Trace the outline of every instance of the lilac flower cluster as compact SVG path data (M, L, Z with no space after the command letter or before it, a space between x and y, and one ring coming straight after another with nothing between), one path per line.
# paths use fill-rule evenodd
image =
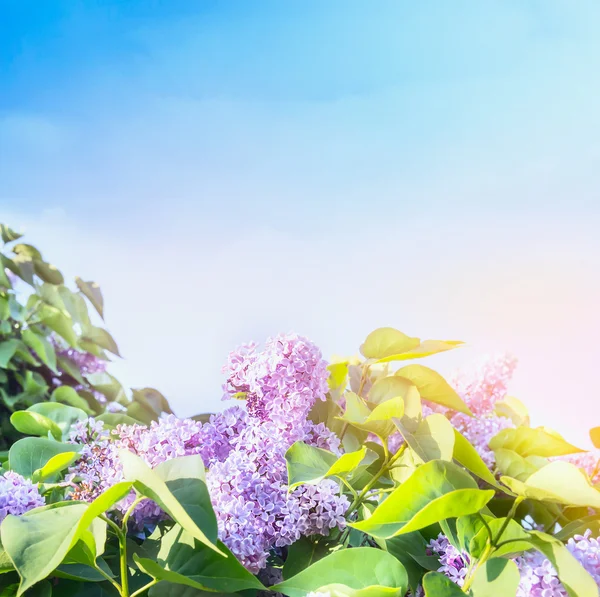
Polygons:
M32 509L38 507L45 505L45 501L39 493L37 486L17 473L12 471L6 471L0 478L0 523L8 514L19 516Z
M556 571L551 562L538 552L528 552L516 559L521 575L521 580L516 597L568 597L568 593L560 581ZM600 538L593 538L589 529L582 535L576 535L568 541L567 548L588 573L592 576L596 583L600 588Z
M79 370L85 376L97 373L102 373L106 371L107 362L88 352L80 351L70 347L64 347L55 340L56 353L58 357L63 357L69 359Z
M247 426L233 440L234 447L226 459L214 463L210 469L207 478L219 525L220 537L247 568L254 573L265 567L270 549L291 544L304 535L328 534L331 529L345 526L344 515L349 505L347 497L339 495L338 484L328 479L316 485L307 485L288 492L285 452L297 440L339 453L339 439L322 424L316 425L307 420L307 415L317 399L326 399L328 370L318 348L304 338L294 334L269 339L263 352L257 352L256 344L246 345L231 353L226 368L225 398L245 396L248 411Z
M462 587L464 583L470 561L468 554L464 552L459 552L449 541L444 534L440 533L436 539L433 539L429 542L427 551L428 555L434 555L439 558L440 567L436 570L444 574L457 585Z
M549 560L542 554L536 551L530 551L514 559L520 571L520 582L516 597L568 597L568 593L560 581L555 569ZM469 560L468 555L460 552L452 545L444 535L440 534L437 539L431 540L428 547L430 553L435 555L439 558L440 566L437 570L444 574L459 586L463 585L468 570ZM576 535L568 541L567 548L600 587L600 538L593 538L589 529L582 535Z
M320 350L308 340L295 334L288 334L269 339L263 351L257 352L255 343L245 345L229 354L228 362L223 371L228 376L223 387L225 393L224 399L244 395L249 415L262 421L268 420L281 427L294 428L298 423L303 424L316 399L325 400L327 391L327 364L322 358Z
M495 403L506 396L508 386L517 364L516 358L508 354L504 354L491 357L485 357L476 363L470 368L459 370L452 375L450 382L475 415L486 415L493 412Z
M172 458L187 455L200 454L204 462L210 464L219 457L225 458L231 448L231 439L244 427L245 412L237 406L216 415L212 415L210 421L204 425L190 419L181 420L172 415L165 415L148 427L140 425L120 425L112 434L104 428L102 422L91 419L75 424L69 441L82 445L81 456L69 471L68 481L73 484L72 498L90 502L111 486L123 479L122 467L118 455L119 449L127 449L138 455L151 467ZM135 530L140 530L147 524L154 524L164 516L159 507L150 500L145 500L137 506L130 520ZM116 506L117 512L125 512L134 500L134 492Z
M591 451L567 455L555 458L569 462L581 469L587 474L591 482L595 485L600 484L600 450L593 450Z
M495 463L494 453L489 449L489 442L496 434L504 429L514 427L513 423L509 418L496 415L494 409L496 402L506 397L507 388L517 364L516 358L505 354L493 357L486 357L477 363L473 367L455 372L451 378L450 383L476 416L472 417L459 413L454 414L449 418L455 428L465 436L473 445L488 467L493 470Z

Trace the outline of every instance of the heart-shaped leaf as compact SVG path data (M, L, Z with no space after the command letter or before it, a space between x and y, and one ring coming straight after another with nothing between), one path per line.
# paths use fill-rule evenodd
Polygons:
M403 595L407 588L408 582L406 571L401 563L389 553L378 549L361 547L337 551L316 562L291 578L270 588L274 591L279 591L290 597L303 597L311 591L316 591L321 587L333 584L341 584L353 589L363 589L375 585L395 589L399 595Z
M417 530L449 518L453 518L479 512L495 494L493 490L480 490L471 476L455 464L440 460L433 460L417 468L407 480L390 494L386 500L377 507L371 516L366 520L350 524L352 527L379 538L384 539Z

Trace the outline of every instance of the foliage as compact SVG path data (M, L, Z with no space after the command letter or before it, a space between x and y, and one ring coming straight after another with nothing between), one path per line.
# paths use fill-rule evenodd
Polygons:
M26 435L51 435L57 440L61 440L61 422L53 421L51 411L29 407L42 406L47 402L72 406L87 415L98 416L108 410L130 411L134 418L146 422L156 419L162 411L170 412L168 405L160 393L150 389L133 391L133 401L127 397L120 383L106 371L110 355L119 356L118 346L110 333L95 321L104 317L104 300L98 283L75 278L76 291L68 287L60 270L45 260L40 251L31 245L21 242L21 235L0 223L0 234L3 245L0 255L0 454L6 456L6 451L18 439Z
M38 401L11 415L13 424L27 436L12 444L2 479L7 486L0 503L0 595L105 596L286 595L290 597L367 597L421 595L440 597L545 596L597 597L600 580L600 545L596 539L600 514L597 461L589 467L589 455L547 428L532 428L524 404L505 395L513 365L511 360L488 361L470 380L445 380L430 368L405 362L456 348L460 342L421 340L388 327L371 332L362 347L363 356L327 365L315 345L293 334L270 339L262 351L254 344L232 352L225 370L225 397L246 401L248 410L236 405L221 413L180 420L168 412L161 396L147 391L132 410L89 418L89 410L57 401Z

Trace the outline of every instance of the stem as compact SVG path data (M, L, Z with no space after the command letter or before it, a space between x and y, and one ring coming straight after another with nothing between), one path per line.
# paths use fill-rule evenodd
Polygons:
M361 493L356 497L348 509L347 514L351 514L363 500L368 492L369 492L383 474L390 469L393 464L403 453L406 448L406 444L403 444L395 455L387 462L385 460L380 469L372 478L363 489Z
M358 495L356 491L347 480L341 477L340 478L343 483L352 494L353 495L353 499L355 499L359 496Z
M479 513L479 516L487 531L490 542L494 541L493 540L493 534L489 525L481 513Z
M465 581L462 588L463 592L467 593L472 583L474 578L477 571L487 560L492 550L492 547L490 543L488 543L485 549L480 558L475 566L471 571Z
M120 595L122 590L122 589L120 585L109 575L96 564L94 564L94 569L98 572L104 577L116 588L119 593Z
M106 515L103 514L99 517L108 524L118 537L121 533L121 530L119 526L106 516Z
M501 543L499 541L510 522L514 517L518 507L525 498L519 495L515 500L510 510L499 531L497 536L493 538L491 530L482 515L480 515L488 531L489 539L484 550L473 569L469 571L462 588L464 593L468 593L469 590L477 571L487 560L495 549L500 545L511 542L511 540Z
M130 597L136 597L140 595L159 582L157 579L154 579L130 595L132 596Z
M524 499L522 496L518 496L515 500L496 538L492 540L492 544L495 548L498 542L501 538L503 533L506 529L511 521L514 517L517 509Z
M365 385L367 376L370 366L370 364L365 363L363 366L363 370L361 376L359 387L357 394L361 396L363 390Z
M129 597L128 576L127 551L126 541L126 537L123 533L119 536L120 558L120 565L121 583L122 587L121 594L122 597Z
M120 558L120 563L121 583L122 587L121 592L121 597L130 597L129 591L128 578L127 547L126 543L127 527L129 518L138 504L146 498L142 496L136 498L127 510L123 518L119 532Z

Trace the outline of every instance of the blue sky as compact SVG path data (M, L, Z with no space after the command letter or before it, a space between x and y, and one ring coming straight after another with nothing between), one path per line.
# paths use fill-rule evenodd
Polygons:
M228 349L239 342L293 329L314 338L327 353L352 353L371 328L392 324L414 335L466 339L472 348L432 363L443 369L488 350L511 350L522 360L513 392L531 404L537 421L565 428L573 441L586 433L581 410L590 408L600 425L600 401L588 383L598 359L600 272L600 112L597 108L600 85L600 4L590 1L417 2L393 1L226 1L36 2L0 0L0 216L20 228L68 273L99 280L106 292L109 325L128 359L116 366L121 377L133 385L153 384L163 389L182 415L218 407L220 368ZM579 406L564 412L564 399Z

